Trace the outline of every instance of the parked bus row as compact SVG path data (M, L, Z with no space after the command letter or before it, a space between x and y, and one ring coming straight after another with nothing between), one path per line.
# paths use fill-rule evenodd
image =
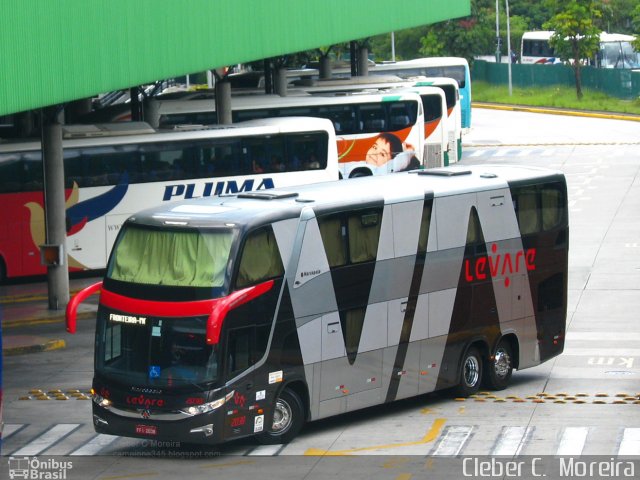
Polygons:
M562 353L565 336L569 237L566 182L562 173L537 168L488 166L422 170L398 174L168 203L130 217L120 230L103 280L79 293L67 308L67 330L75 332L75 314L79 301L100 290L95 339L95 370L92 389L94 427L98 433L157 440L212 444L254 435L264 443L286 443L295 437L304 423L442 389L453 388L456 395L469 396L481 386L498 391L507 387L513 372L540 364Z
M461 116L461 127L468 130L471 126L471 104L472 100L470 70L467 60L460 57L424 57L410 60L378 63L368 67L368 74L373 76L380 75L395 75L404 79L409 79L417 77L442 77L451 78L456 81L459 92L459 97ZM343 68L334 70L334 76L343 77L350 74L350 70ZM451 106L450 98L447 105Z

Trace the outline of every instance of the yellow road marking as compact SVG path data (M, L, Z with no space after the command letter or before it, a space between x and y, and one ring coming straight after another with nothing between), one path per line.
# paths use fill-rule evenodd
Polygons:
M160 474L157 472L149 472L147 473L131 474L125 475L113 476L103 477L102 480L115 480L133 478L156 476Z
M252 460L237 460L239 461L227 462L225 463L211 464L200 466L200 468L224 468L231 467L239 465L251 464L256 463Z
M344 456L359 452L377 450L388 449L419 445L429 443L433 441L437 438L447 420L443 418L434 419L432 426L423 438L417 441L371 446L335 451L329 451L311 448L306 450L304 454L306 456Z

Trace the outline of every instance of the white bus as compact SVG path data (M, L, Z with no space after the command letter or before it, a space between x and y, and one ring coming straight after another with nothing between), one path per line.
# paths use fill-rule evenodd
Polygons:
M424 136L424 113L421 98L415 93L379 93L363 95L348 95L339 97L302 95L282 97L273 95L232 96L232 118L234 122L267 117L298 116L320 117L331 120L335 129L341 174L343 178L391 173L423 166ZM216 124L217 120L214 101L208 100L177 101L157 99L147 111L148 119L154 125L156 121L162 127L174 126L182 124Z
M520 57L521 64L551 64L562 63L556 55L553 49L549 43L549 40L554 32L552 31L533 31L524 33L521 40Z
M561 172L525 167L485 165L466 168L450 167L180 202L137 213L124 223L113 250L104 280L79 293L69 304L66 329L75 333L75 312L81 299L100 289L96 326L92 408L94 428L100 433L167 441L212 444L254 435L265 443L284 443L292 440L306 422L452 387L456 395L470 396L482 385L495 390L507 389L513 372L541 364L563 352L566 327L569 230L566 182ZM157 259L167 259L160 268Z
M461 116L461 126L465 131L471 127L471 104L472 100L470 71L467 59L460 57L424 57L405 61L377 63L368 67L368 75L394 75L407 79L414 77L446 77L456 80L459 91L459 99ZM344 76L350 74L350 69L335 69L335 76Z
M331 121L314 118L283 118L253 121L229 126L178 132L155 132L147 126L149 133L64 140L63 144L65 173L68 264L72 270L104 268L110 249L123 221L136 210L170 201L336 180L339 176L335 135ZM28 142L0 144L0 274L1 278L43 274L47 271L40 263L39 245L45 244L41 142ZM121 132L133 125L123 123L116 125ZM82 132L99 130L82 126Z
M594 59L584 59L583 64L591 64L598 68L640 68L640 53L635 51L633 46L634 36L621 34L602 32L599 39L599 47ZM555 53L549 42L554 33L553 31L524 32L521 43L521 64L554 64L561 63L560 59Z

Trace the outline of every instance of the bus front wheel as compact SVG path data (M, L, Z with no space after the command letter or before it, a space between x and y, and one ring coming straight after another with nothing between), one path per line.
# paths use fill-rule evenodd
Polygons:
M302 402L297 394L292 390L288 389L284 389L280 394L276 400L270 425L266 426L265 431L257 437L261 444L282 444L290 442L300 431L304 423L304 414Z
M467 397L477 392L479 389L482 378L482 358L479 351L476 347L472 346L468 348L463 357L460 365L459 378L459 382L455 389L455 393L459 396L463 397Z

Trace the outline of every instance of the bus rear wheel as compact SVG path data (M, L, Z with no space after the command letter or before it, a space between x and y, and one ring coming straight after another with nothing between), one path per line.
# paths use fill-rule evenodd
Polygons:
M507 387L511 378L513 370L513 355L510 343L503 338L498 344L492 356L487 359L486 365L485 376L484 380L487 388L494 390L502 390Z
M304 424L304 413L302 403L299 396L292 390L288 389L284 389L277 398L274 405L273 414L270 425L266 427L264 432L257 437L259 442L265 444L282 444L290 442L299 432Z
M455 389L455 393L461 397L467 397L477 392L480 386L482 378L482 358L479 351L476 347L472 346L468 348L463 357L460 365L459 378L459 382Z

